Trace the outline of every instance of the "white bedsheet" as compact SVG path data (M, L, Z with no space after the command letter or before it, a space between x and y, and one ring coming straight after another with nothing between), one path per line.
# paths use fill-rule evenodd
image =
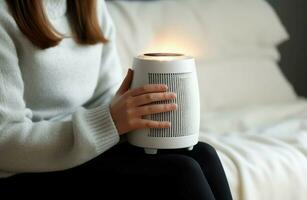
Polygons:
M291 103L279 105L263 106L233 111L224 111L202 114L200 140L208 143L214 146L217 150L223 164L231 189L234 199L239 200L307 200L307 101L302 99Z

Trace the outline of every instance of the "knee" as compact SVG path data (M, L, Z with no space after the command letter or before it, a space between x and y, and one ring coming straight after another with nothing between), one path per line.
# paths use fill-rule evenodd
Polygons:
M196 151L201 155L205 156L209 158L218 158L218 155L214 147L207 143L201 142L200 142L196 145L195 150Z
M171 166L174 170L173 171L178 174L176 175L188 174L192 175L193 174L197 174L202 173L201 167L197 161L191 157L183 155L172 155L170 159L171 165Z

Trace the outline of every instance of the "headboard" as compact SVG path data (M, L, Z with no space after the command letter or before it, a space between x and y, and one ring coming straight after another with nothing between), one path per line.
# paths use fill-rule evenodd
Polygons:
M274 8L281 19L287 30L290 35L290 40L282 44L279 49L281 53L281 60L280 65L282 70L288 79L294 86L296 90L299 95L307 97L307 4L306 0L268 0Z

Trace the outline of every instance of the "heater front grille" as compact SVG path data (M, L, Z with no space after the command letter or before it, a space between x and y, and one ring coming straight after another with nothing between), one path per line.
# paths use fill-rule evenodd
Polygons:
M192 106L195 101L193 93L193 87L195 87L193 78L191 73L149 73L148 76L149 84L164 84L168 85L168 92L174 92L177 94L177 98L173 100L159 101L153 104L160 104L177 103L178 106L176 110L168 112L160 113L147 116L147 118L157 121L171 121L171 127L166 129L150 129L148 137L175 137L186 136L191 135L196 133L198 129L193 120L193 112L195 112L194 106Z

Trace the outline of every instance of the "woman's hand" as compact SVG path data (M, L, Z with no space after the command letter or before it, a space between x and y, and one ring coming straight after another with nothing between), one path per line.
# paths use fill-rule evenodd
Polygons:
M133 72L130 68L122 84L116 94L111 103L110 110L113 120L120 135L127 133L136 129L149 128L169 128L171 124L167 121L155 121L141 118L142 116L147 115L175 110L178 106L175 104L149 104L158 101L176 99L176 94L171 92L167 92L167 86L162 84L149 84L142 87L133 89L129 89L132 81L133 76Z

